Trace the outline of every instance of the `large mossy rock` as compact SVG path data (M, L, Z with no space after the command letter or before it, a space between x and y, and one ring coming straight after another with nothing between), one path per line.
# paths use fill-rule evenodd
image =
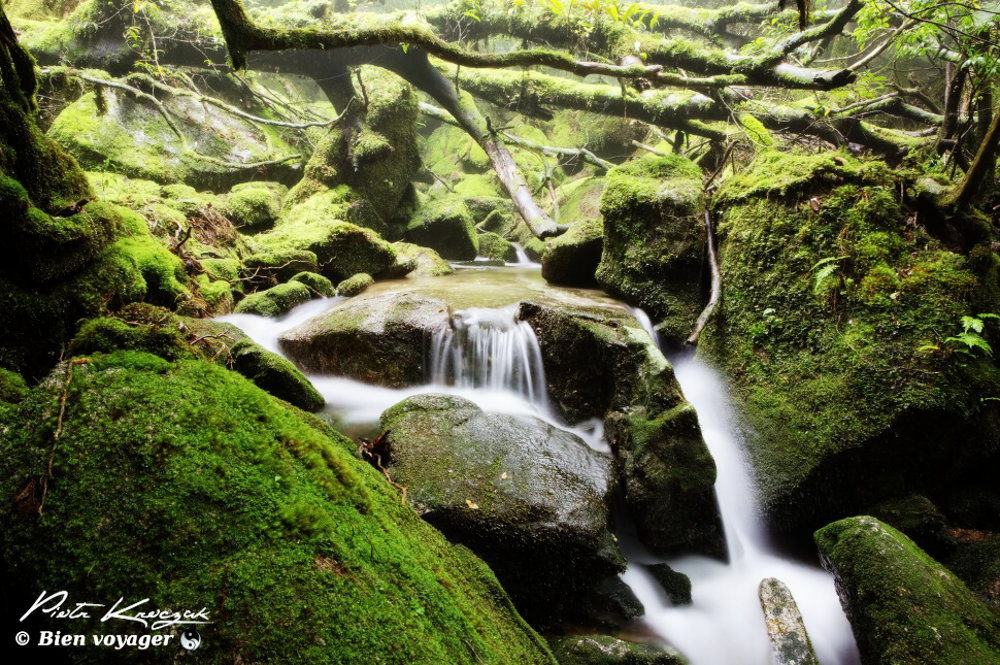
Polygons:
M598 617L580 616L582 602L599 580L614 577L625 568L610 528L608 499L615 484L612 459L589 448L583 441L536 418L484 412L470 400L445 395L425 394L408 398L382 413L381 428L387 431L392 453L389 471L394 481L408 488L408 499L423 517L452 540L467 546L488 562L522 613L534 625L573 620L594 622ZM618 624L635 617L619 617Z
M272 318L282 316L295 307L312 299L312 292L306 284L298 281L290 281L250 295L243 299L235 308L235 312L239 314L253 314Z
M728 179L714 197L720 238L723 299L699 344L699 350L721 366L730 381L747 426L749 449L767 517L777 528L801 532L861 511L886 499L913 494L932 496L950 489L967 469L989 464L995 470L1000 444L1000 405L982 397L1000 394L1000 370L982 352L961 353L962 345L942 341L962 331L962 316L1000 311L997 258L985 243L966 253L950 249L922 224L934 222L931 209L913 215L899 201L900 177L879 162L860 162L839 152L816 155L765 153L742 172ZM996 340L993 321L986 321L985 338Z
M112 170L129 176L164 183L184 183L194 186L222 190L251 176L251 169L242 167L296 154L298 150L289 144L276 127L256 124L190 96L157 94L175 126L185 137L180 136L151 102L114 88L102 87L100 93L88 92L63 110L49 129L49 135L88 169ZM272 166L270 177L293 183L302 170L290 163Z
M640 539L648 546L663 553L698 552L725 558L726 547L714 489L716 466L702 438L694 408L686 402L673 375L673 369L633 316L624 311L604 308L592 312L522 303L518 316L532 325L539 339L551 399L571 422L593 417L604 418L605 433L615 453L623 480L626 502L634 518Z
M315 217L292 218L284 217L274 230L254 237L250 243L256 254L248 259L248 267L252 264L271 267L281 275L289 273L294 274L304 270L319 273L336 283L361 272L376 276L384 273L396 264L395 248L373 231L335 218Z
M450 544L406 507L380 473L355 458L353 444L317 420L279 402L238 375L201 360L170 362L142 352L121 352L74 362L71 383L63 364L18 405L0 410L0 493L19 498L0 514L5 598L18 607L29 607L41 589L68 591L72 601L114 604L117 599L149 599L148 607L198 610L205 606L212 622L199 627L203 640L196 656L201 663L288 661L300 663L360 662L467 663L554 663L543 641L518 617L490 570L467 550ZM25 629L104 633L108 628L97 619L53 622L37 612L24 624ZM119 652L78 646L71 651L74 662L105 663ZM177 649L152 649L140 652L144 663L174 663ZM58 449L52 447L61 394L67 391ZM147 630L121 622L115 632L141 634Z
M420 165L416 131L418 104L414 88L397 76L374 67L361 67L356 74L363 80L364 91L357 91L358 99L365 98L365 104L346 109L347 117L333 126L319 143L306 165L303 178L289 193L284 204L281 220L328 217L341 219L372 229L384 237L396 240L401 236L406 219L414 204L414 192L410 183Z
M702 172L695 164L679 156L645 157L609 170L600 206L604 222L604 248L596 277L601 286L610 293L646 310L655 322L663 341L680 346L692 330L703 305L703 271L706 243L704 223L701 214L705 205L702 189Z
M282 351L301 368L308 372L344 376L374 384L395 387L414 385L425 380L425 348L430 336L449 327L451 318L447 306L443 301L416 294L391 293L357 296L283 334L279 340Z
M324 406L325 400L309 381L291 362L247 339L242 339L233 344L229 351L233 369L253 382L257 386L297 407L310 412L319 410Z
M834 573L840 598L850 621L865 665L952 665L956 663L984 665L1000 662L1000 619L978 600L959 579L920 549L903 534L872 517L864 516L844 519L817 530L815 537L825 566Z
M432 248L444 259L464 261L475 259L479 251L478 238L470 212L462 199L454 196L431 201L421 208L407 226L405 238L412 243Z
M596 271L601 260L604 244L604 227L600 210L600 202L605 183L604 178L589 177L577 179L559 188L559 220L571 224L568 231L548 242L541 258L543 279L551 283L569 286L592 287L597 286Z

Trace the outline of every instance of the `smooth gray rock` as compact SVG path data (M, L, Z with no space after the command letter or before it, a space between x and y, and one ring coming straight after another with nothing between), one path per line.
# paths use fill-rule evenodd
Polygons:
M796 603L788 587L777 578L765 578L759 585L759 597L773 651L773 664L778 665L820 665L812 646Z

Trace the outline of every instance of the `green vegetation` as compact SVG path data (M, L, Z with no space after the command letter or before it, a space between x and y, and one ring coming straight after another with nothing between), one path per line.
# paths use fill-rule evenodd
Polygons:
M898 199L899 177L880 163L865 163L838 153L807 155L768 153L725 183L714 198L720 234L724 298L702 341L702 352L719 362L731 377L753 433L751 450L770 517L786 528L815 526L818 521L851 513L888 496L939 486L941 479L997 449L999 433L989 424L993 407L979 398L998 394L1000 371L980 352L959 363L926 350L963 344L945 339L968 311L997 311L997 259L981 247L967 254L954 250L908 213ZM962 439L960 448L944 443Z
M7 436L0 445L0 489L6 497L23 496L24 518L4 511L2 556L19 588L7 592L36 596L38 588L67 589L73 597L106 600L148 597L155 607L208 608L213 623L203 628L202 663L280 659L300 663L355 662L374 659L420 663L553 662L543 642L517 617L489 570L466 550L449 544L399 501L399 495L377 471L353 457L353 443L273 399L238 375L199 360L172 362L138 351L76 360L70 382L65 363L16 407L0 410ZM86 662L106 662L106 651L82 649L73 653ZM172 662L174 651L151 650L143 654L151 662ZM46 481L43 506L38 495L21 491ZM67 390L65 414L58 418L60 394ZM53 451L53 434L60 425L59 446ZM141 536L134 527L136 516L142 516Z

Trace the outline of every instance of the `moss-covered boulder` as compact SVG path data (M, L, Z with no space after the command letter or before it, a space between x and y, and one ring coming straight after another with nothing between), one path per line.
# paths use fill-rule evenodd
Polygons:
M262 230L272 226L279 216L282 202L280 189L268 187L254 183L246 183L243 185L254 185L234 188L226 198L224 210L227 217L239 228L243 228L245 232L249 230Z
M988 463L1000 446L1000 404L980 398L1000 393L1000 369L987 355L952 339L962 332L962 317L1000 311L998 259L985 244L966 252L954 250L936 236L930 209L912 214L899 199L901 177L878 162L863 162L838 152L817 155L766 153L723 185L714 197L719 231L723 291L721 303L699 343L699 350L718 364L729 377L746 421L750 452L768 519L780 529L806 531L895 497L917 494L933 497L952 488L966 471ZM997 326L988 318L983 322L983 340L997 340Z
M517 261L517 251L513 244L498 234L489 232L484 232L477 235L478 252L480 256L507 263L512 263Z
M600 218L575 222L567 232L548 242L541 258L543 278L550 283L568 286L589 287L597 287L596 272L602 255L604 243L603 224Z
M427 276L434 277L452 274L455 269L435 251L431 248L401 241L393 244L401 261L412 262L412 268L406 272L413 277L423 277Z
M407 497L422 516L454 541L470 547L489 563L521 612L534 626L561 620L597 620L580 616L581 602L600 578L615 577L625 566L609 527L608 497L615 484L612 459L589 448L582 440L535 418L484 412L468 399L428 393L408 398L382 413L381 424L391 446L390 476L408 489Z
M176 319L171 316L169 312L160 309L165 320L162 324L144 321L127 322L117 318L102 317L90 320L83 324L68 346L68 352L73 355L88 355L96 353L108 353L118 350L144 351L169 360L189 359L195 357L195 353L181 333Z
M775 578L765 578L759 585L758 593L772 650L772 662L776 665L820 665L817 658L797 605L788 587L781 581Z
M539 339L550 396L562 413L571 421L594 417L605 419L605 433L615 453L623 480L625 498L634 518L640 539L649 547L665 553L695 551L723 558L727 553L714 488L717 468L702 438L694 409L685 401L668 362L633 316L621 309L604 308L593 311L554 308L531 303L521 303L519 316L533 327Z
M863 661L867 664L919 665L986 664L1000 662L1000 618L979 602L962 582L898 531L871 516L844 518L817 531L815 537L824 564L836 577L838 592L853 629Z
M352 297L363 292L375 283L371 275L364 273L358 273L342 281L337 286L337 295L345 297Z
M447 305L442 301L422 295L406 293L363 295L343 302L324 313L283 334L279 340L282 351L298 366L311 373L345 376L377 385L399 387L416 384L425 380L426 342L433 334L449 327L450 317Z
M171 122L148 100L115 88L101 87L98 92L88 92L64 109L50 127L49 134L86 168L112 170L129 176L165 183L180 183L223 191L251 175L250 165L275 160L298 152L275 127L254 123L213 105L201 103L192 95L158 93L158 98L169 114ZM293 182L302 172L290 163L272 165L271 177Z
M293 274L305 270L322 274L336 283L362 271L377 277L395 265L396 257L393 247L372 230L336 219L304 216L292 218L283 218L273 231L253 237L251 244L258 256L269 257L265 259L267 264L274 265L277 260L285 259L285 270L292 270ZM309 255L303 255L297 261L295 255L300 252L307 252L315 258L316 263L309 264ZM261 258L250 257L261 263Z
M296 281L278 285L268 289L250 295L243 299L235 308L235 312L241 314L254 314L273 318L283 315L295 307L312 299L312 294L310 290L304 283Z
M292 659L299 663L361 662L466 663L554 662L544 642L520 619L489 569L465 548L453 546L406 507L380 473L354 457L354 445L316 419L278 401L237 374L200 360L172 362L137 351L74 360L71 382L64 364L17 406L0 411L0 493L19 498L0 514L5 598L15 607L30 607L41 589L66 590L72 602L150 601L143 607L204 610L212 623L200 626L199 662L214 664ZM55 630L83 634L107 631L98 618L52 620L37 611L22 624L27 631ZM78 663L105 663L120 652L85 645L65 654ZM131 652L149 663L172 663L179 652L172 646ZM149 633L140 625L121 621L115 632L136 635ZM53 455L53 432L61 425L59 445ZM62 391L66 390L65 411L59 415Z
M560 665L687 665L687 661L675 649L655 645L627 641L607 635L572 635L550 639L549 643Z
M260 388L306 411L317 411L324 406L325 400L302 373L290 362L277 354L266 350L248 339L242 339L231 346L230 355L233 369L250 380Z
M332 297L336 295L336 288L329 279L317 273L305 271L295 275L288 281L293 282L300 282L308 287L314 298L319 297Z
M706 241L704 222L701 215L705 205L702 190L702 172L695 164L679 156L659 157L647 156L613 169L608 173L600 207L603 217L604 249L596 275L601 286L610 293L646 310L655 322L663 340L679 346L691 332L703 306L702 272L704 264Z
M248 276L271 278L278 281L288 281L301 272L316 273L319 269L319 263L315 252L303 249L296 249L276 242L274 247L268 247L260 248L247 256L243 262Z
M464 261L474 259L478 253L478 239L469 210L462 199L458 197L449 197L431 201L421 208L407 226L405 238L408 242L432 248L445 259Z
M357 74L364 82L364 90L356 93L367 102L346 110L350 118L333 125L317 146L305 168L304 178L288 193L281 219L292 219L306 215L314 217L330 216L348 221L373 230L385 237L395 240L401 236L407 217L415 202L411 181L420 164L416 137L417 99L414 88L394 74L373 67L361 67Z
M15 404L19 402L27 396L28 392L28 388L26 382L20 374L6 369L0 368L0 403Z

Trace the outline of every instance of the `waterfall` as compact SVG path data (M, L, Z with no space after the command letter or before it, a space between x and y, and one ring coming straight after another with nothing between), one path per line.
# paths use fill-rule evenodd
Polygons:
M540 347L534 331L529 324L516 318L517 305L499 309L471 308L453 313L451 327L433 335L430 345L430 382L464 388L484 388L497 391L505 390L514 392L545 410L547 406L547 395Z
M673 607L642 564L659 561L632 538L622 544L629 566L623 577L646 608L643 624L679 649L693 665L769 665L773 660L756 588L764 577L780 578L793 592L821 665L852 665L860 661L854 638L837 596L832 576L817 566L786 559L769 542L757 503L755 485L731 420L723 381L708 367L691 357L675 360L675 374L686 398L696 409L704 438L718 468L716 487L731 560L728 565L705 557L691 556L667 562L674 568L692 578L693 605Z

